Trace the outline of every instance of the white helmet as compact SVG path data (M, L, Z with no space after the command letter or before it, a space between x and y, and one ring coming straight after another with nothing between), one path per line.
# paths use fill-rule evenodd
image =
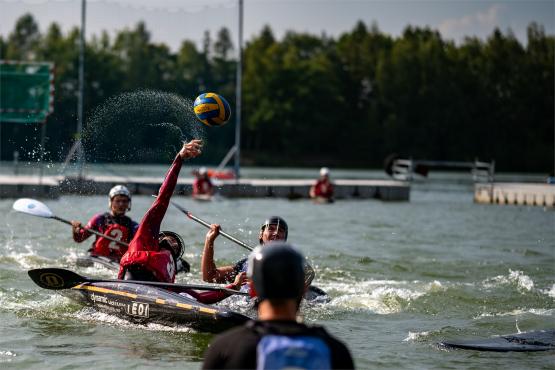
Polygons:
M109 206L111 205L111 201L115 196L120 195L126 196L129 200L129 204L128 211L131 210L131 198L132 200L131 194L127 187L123 185L117 185L113 187L112 187L110 191L109 192Z
M208 172L207 171L206 167L200 167L198 171L199 175L203 176L204 175Z
M328 176L330 171L329 172L329 168L325 167L322 167L320 170L320 176Z

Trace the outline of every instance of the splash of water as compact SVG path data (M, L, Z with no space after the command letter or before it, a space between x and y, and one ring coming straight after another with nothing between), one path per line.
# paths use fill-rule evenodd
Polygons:
M195 138L204 139L205 135L203 125L199 123L193 111L193 103L190 99L184 98L175 94L151 90L142 90L134 92L126 93L111 98L94 110L87 121L83 136L83 143L88 162L154 162L170 160L180 148L183 142Z

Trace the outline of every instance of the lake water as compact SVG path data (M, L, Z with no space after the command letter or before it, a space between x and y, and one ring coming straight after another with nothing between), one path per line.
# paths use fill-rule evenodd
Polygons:
M260 223L269 215L282 215L289 223L289 241L298 246L309 257L317 273L314 284L327 291L332 298L330 303L302 307L306 322L321 324L349 346L358 368L413 369L459 369L476 368L553 369L554 353L491 353L441 349L435 344L443 339L465 337L482 337L555 327L555 211L538 207L499 206L473 204L469 175L450 174L413 183L410 202L386 203L376 200L342 200L330 205L316 205L306 200L255 199L221 200L210 203L196 203L185 197L173 198L201 218L222 224L225 231L252 244L256 243ZM27 276L27 269L54 266L75 269L72 260L84 253L89 245L72 243L69 226L56 221L32 217L11 211L13 199L0 200L0 368L167 368L198 369L212 335L192 331L185 327L139 326L83 307L50 291L39 289ZM194 271L178 279L182 282L200 282L199 267L205 228L187 219L175 209L169 209L162 228L179 231L187 242L185 257L191 262ZM102 196L66 196L45 202L57 216L85 221L95 213L106 210L107 198ZM217 264L228 264L245 256L245 250L221 237L216 242ZM149 196L135 196L130 216L139 220L153 200ZM78 272L88 276L115 277L108 269L80 268ZM337 177L368 177L369 173L336 171ZM166 166L152 166L149 175L163 175ZM268 170L245 172L268 178L276 172ZM307 175L306 170L291 171L291 176ZM231 302L232 307L240 309L239 304Z

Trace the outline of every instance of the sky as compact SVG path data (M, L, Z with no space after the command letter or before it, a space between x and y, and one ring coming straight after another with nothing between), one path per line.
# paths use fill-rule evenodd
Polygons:
M352 30L357 21L361 20L368 25L375 23L382 32L398 37L408 25L431 28L440 31L443 37L461 43L467 35L486 39L496 27L506 32L510 29L522 43L526 43L526 28L530 22L538 22L548 34L555 34L555 1L516 0L494 1L462 0L386 0L379 1L363 0L244 0L244 42L259 34L265 24L271 27L276 37L280 38L289 30L333 37ZM231 31L234 44L237 45L238 13L238 0L87 0L87 14L86 33L88 38L105 30L114 35L116 31L134 27L141 19L145 22L154 42L167 44L173 51L177 50L184 39L191 40L200 45L205 31L209 30L214 38L219 28L226 27ZM52 22L60 24L64 32L80 24L81 0L0 0L0 35L5 38L13 30L16 20L25 13L32 13L43 33Z

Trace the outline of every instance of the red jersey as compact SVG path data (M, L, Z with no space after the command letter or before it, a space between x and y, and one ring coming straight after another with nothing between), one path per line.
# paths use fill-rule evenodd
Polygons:
M132 239L138 227L137 223L126 216L114 216L110 213L106 212L107 213L94 215L86 224L85 228L94 230L112 237L127 243ZM93 255L107 257L119 262L124 253L127 251L127 246L122 245L97 235L89 251ZM74 241L81 243L93 234L84 229L80 229L79 231L73 234Z
M132 266L139 266L144 269L150 271L158 281L172 283L175 281L175 262L170 252L165 249L160 249L158 241L158 237L160 230L160 225L169 205L171 196L174 192L178 177L182 164L182 159L178 154L167 173L156 199L141 221L140 225L127 251L120 261L120 267L118 279L123 279L126 269ZM229 293L218 291L199 292L187 289L184 291L202 303L208 304L217 302L229 296Z
M333 196L334 191L332 183L329 180L325 179L319 179L316 183L314 187L314 190L315 196L319 197L328 198L332 198Z
M170 252L159 247L158 238L161 223L169 205L171 197L174 191L182 164L181 156L177 155L168 171L159 191L158 196L143 218L136 233L129 246L128 250L122 258L120 262L120 270L118 276L119 280L124 278L126 268L133 266L140 266L144 269L150 271L158 281L174 283L175 277L175 262Z
M213 185L209 178L207 177L204 177L200 178L195 178L193 182L192 188L192 192L193 196L196 195L207 195L205 194L211 195L212 193Z

